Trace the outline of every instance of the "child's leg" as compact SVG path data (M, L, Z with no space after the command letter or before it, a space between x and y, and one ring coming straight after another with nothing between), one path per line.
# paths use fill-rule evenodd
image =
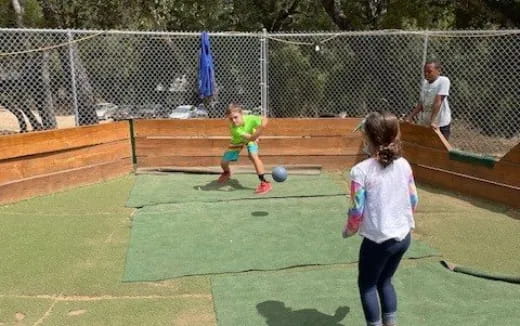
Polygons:
M250 159L254 166L259 179L260 183L255 192L258 194L264 194L272 190L272 185L265 178L265 172L263 163L259 157L258 152L258 147L256 143L252 143L247 146L248 150L248 154Z
M219 184L220 183L224 183L228 181L230 177L231 173L230 168L230 162L238 160L241 147L238 150L233 148L232 150L228 149L224 154L221 161L221 166L223 170L223 172L218 179Z
M411 240L411 236L409 233L406 238L401 241L389 240L393 242L385 249L391 254L380 276L377 286L379 297L380 298L383 321L385 326L391 326L396 325L397 321L396 319L397 305L397 296L394 288L391 282L392 278L395 273L404 254L410 245Z
M229 161L222 159L221 162L221 166L224 173L230 173L230 161Z
M252 143L247 145L248 153L248 155L255 168L256 172L260 179L262 181L267 182L264 178L265 171L263 162L261 160L258 153L258 146L256 143Z
M368 326L382 326L381 312L377 288L377 284L380 276L386 263L387 258L380 245L370 240L365 238L360 248L358 271L358 283L362 305L366 320Z
M259 159L258 153L249 153L249 157L255 168L257 175L261 175L265 174L265 171L263 163L260 158Z

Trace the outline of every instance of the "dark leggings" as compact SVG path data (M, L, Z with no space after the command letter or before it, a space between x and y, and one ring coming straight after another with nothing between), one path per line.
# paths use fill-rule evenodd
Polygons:
M399 264L411 241L410 233L401 241L391 239L379 244L376 243L366 238L362 242L360 250L358 283L362 304L366 320L370 324L377 325L381 320L383 314L395 319L395 313L397 310L397 299L395 290L391 282L393 276L397 269Z

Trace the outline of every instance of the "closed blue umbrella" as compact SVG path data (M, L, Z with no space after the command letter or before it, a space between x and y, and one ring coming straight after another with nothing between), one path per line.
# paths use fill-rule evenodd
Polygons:
M209 38L209 34L206 32L201 33L201 44L199 60L199 94L201 98L210 97L214 95L215 85L215 79L213 59L211 49Z

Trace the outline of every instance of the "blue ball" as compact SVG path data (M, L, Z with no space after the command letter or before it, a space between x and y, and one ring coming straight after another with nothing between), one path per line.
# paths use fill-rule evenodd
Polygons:
M277 182L282 182L286 180L288 175L287 172L287 171L284 167L280 166L279 166L272 168L272 178Z

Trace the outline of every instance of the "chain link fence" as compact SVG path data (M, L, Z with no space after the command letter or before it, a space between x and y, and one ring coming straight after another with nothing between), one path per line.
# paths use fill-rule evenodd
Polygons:
M200 33L0 29L0 134L69 127L132 118L178 118L199 117L222 118L229 102L240 103L254 114L264 113L271 117L326 117L331 116L362 117L372 110L389 110L401 116L409 112L418 100L424 61L435 58L443 63L445 75L451 79L450 101L453 117L451 142L458 148L479 153L500 156L520 141L520 58L520 31L491 31L419 32L393 31L318 33L209 33L215 63L216 93L211 99L201 99L198 94L198 64Z

